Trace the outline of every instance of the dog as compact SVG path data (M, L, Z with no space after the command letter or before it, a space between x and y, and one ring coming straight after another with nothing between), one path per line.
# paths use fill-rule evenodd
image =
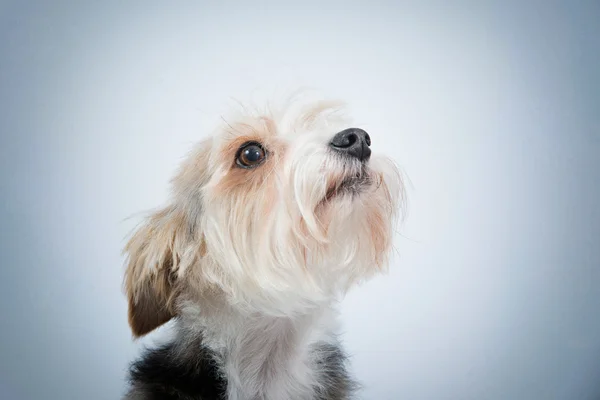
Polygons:
M172 320L174 340L146 351L130 366L125 400L349 400L359 387L348 370L347 358L338 339L337 305L350 288L387 269L396 228L404 200L404 185L399 168L388 158L371 152L371 137L365 130L354 127L344 113L343 103L323 100L300 102L295 99L277 109L251 110L246 108L222 121L215 134L196 145L171 181L172 195L168 204L147 216L131 235L123 253L127 255L124 288L128 301L128 319L134 338L139 338Z

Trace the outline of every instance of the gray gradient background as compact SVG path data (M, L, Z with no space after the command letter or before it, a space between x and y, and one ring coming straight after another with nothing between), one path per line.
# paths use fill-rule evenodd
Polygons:
M398 253L390 273L352 292L343 306L344 338L357 376L365 384L364 399L592 400L600 398L600 68L600 2L382 2L296 3L222 2L55 2L7 1L0 3L0 228L0 399L86 400L117 399L124 389L124 370L143 344L155 342L161 333L134 344L126 323L126 304L121 291L123 238L138 220L127 217L165 202L168 180L191 143L207 135L232 96L245 99L264 87L279 89L307 85L346 100L373 136L375 149L393 155L411 179L409 219L396 242Z

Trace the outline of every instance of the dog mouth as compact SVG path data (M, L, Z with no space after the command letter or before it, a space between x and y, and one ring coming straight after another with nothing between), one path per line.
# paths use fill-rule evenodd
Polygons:
M328 189L323 200L324 202L328 202L337 197L345 195L358 195L364 191L371 183L371 179L368 173L364 170L360 172L346 177L333 183Z

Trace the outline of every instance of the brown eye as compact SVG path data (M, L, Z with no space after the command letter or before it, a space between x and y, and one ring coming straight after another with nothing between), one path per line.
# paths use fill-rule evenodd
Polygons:
M257 166L262 163L266 156L264 149L257 143L249 143L244 145L239 149L236 160L237 164L241 167L246 168L251 168Z

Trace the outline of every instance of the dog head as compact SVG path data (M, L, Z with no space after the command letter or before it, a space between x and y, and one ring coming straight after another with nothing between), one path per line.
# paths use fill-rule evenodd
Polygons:
M124 286L129 300L129 322L135 336L144 335L178 314L182 299L196 301L217 296L236 309L279 316L305 312L339 296L354 284L386 268L392 244L394 228L403 198L403 186L399 171L389 159L371 153L371 137L364 130L353 127L340 113L339 103L319 102L295 107L291 105L264 113L248 112L227 120L214 136L199 143L183 164L172 182L171 203L149 216L131 237L125 249L128 257Z

